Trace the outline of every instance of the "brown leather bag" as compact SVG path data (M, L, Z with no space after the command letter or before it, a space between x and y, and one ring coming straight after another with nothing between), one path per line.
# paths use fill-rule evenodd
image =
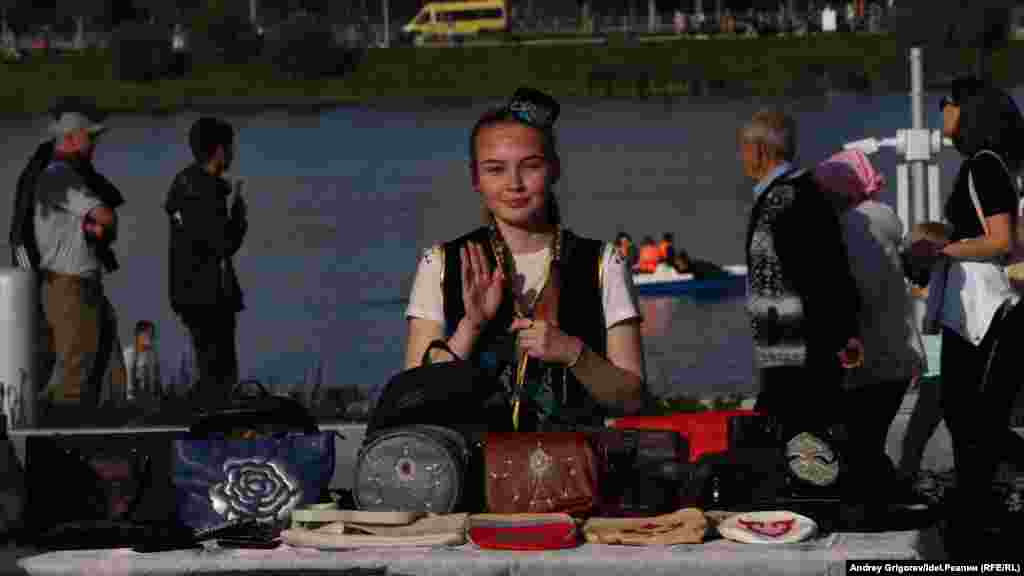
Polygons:
M543 433L487 433L484 444L486 499L488 511L501 514L562 512L577 516L585 516L595 509L598 493L597 481L598 477L597 462L593 449L584 434L579 432L547 432Z

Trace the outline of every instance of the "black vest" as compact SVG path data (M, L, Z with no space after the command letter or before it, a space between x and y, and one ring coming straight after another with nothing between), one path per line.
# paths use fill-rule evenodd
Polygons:
M581 338L590 349L602 356L606 355L606 335L599 272L602 245L600 241L581 238L563 229L560 263L561 279L558 320L561 329L567 334ZM592 398L589 392L567 368L548 366L551 388L559 405L560 422L551 422L543 425L538 421L535 407L525 397L520 410L520 432L576 425L601 426L607 414L606 410ZM462 292L460 249L468 240L481 245L491 266L496 266L496 259L491 248L488 229L483 227L444 245L444 273L442 283L446 332L451 334L465 313ZM515 367L516 359L508 354L515 337L507 331L514 317L514 305L510 298L505 297L494 320L490 322L476 345L471 361L497 379ZM495 423L494 430L511 429L511 415L510 411L506 422Z

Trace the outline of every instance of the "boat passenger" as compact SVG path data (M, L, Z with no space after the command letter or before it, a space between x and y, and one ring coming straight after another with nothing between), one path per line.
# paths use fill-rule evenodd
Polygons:
M941 331L941 401L946 423L952 437L957 489L950 501L953 512L952 530L966 551L986 537L978 533L980 517L991 523L1005 516L1005 508L992 487L1000 459L1011 459L1020 467L1024 452L1024 440L1008 427L1020 385L1018 339L1011 336L1024 326L1024 307L1005 279L1002 263L1012 250L1019 198L1012 177L1024 164L1024 119L1011 96L974 78L957 78L952 85L951 96L942 99L943 135L952 139L963 160L944 209L945 219L953 226L949 242L920 241L911 246L914 256L928 260L941 255L944 265L929 284L929 314L924 321L928 333Z
M662 241L658 243L659 256L660 262L670 264L674 261L675 254L673 234L671 233L664 233Z
M417 366L431 341L445 339L454 354L486 371L506 389L508 422L493 422L493 429L537 430L584 424L600 426L609 413L633 413L642 407L646 392L638 300L627 265L611 244L580 237L562 226L553 186L559 178L561 165L555 144L554 124L559 112L558 102L538 91L520 88L507 104L484 113L473 127L469 140L471 181L483 204L484 226L454 240L426 250L420 259L406 314L409 321L405 368ZM431 351L431 361L453 361L448 352Z
M692 274L695 280L703 280L722 276L728 274L724 268L712 262L705 260L691 258L686 250L682 249L678 249L672 262L673 268L680 274Z
M637 255L635 246L630 235L624 232L620 232L616 238L615 244L620 256L624 259L629 269L632 270L635 266L637 262Z
M661 253L652 236L645 236L639 252L639 258L636 267L636 271L640 273L654 273L661 259Z

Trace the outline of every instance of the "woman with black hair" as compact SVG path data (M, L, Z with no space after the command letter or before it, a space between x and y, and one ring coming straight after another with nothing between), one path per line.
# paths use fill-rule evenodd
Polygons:
M1003 264L1013 248L1019 199L1013 178L1024 162L1024 120L1010 95L970 77L954 81L951 97L942 99L943 131L965 159L956 177L953 190L945 206L945 216L953 232L947 242L923 239L913 245L914 254L922 257L940 256L940 270L930 284L925 331L942 333L941 367L943 412L952 437L958 490L952 502L955 517L966 525L978 525L979 517L989 521L999 516L1001 504L994 498L992 486L998 464L1006 457L1024 458L1024 440L1009 428L1009 419L1021 381L1012 334L1023 326L1024 306L1016 305L1019 298L1009 286Z
M633 413L643 406L644 376L639 309L632 278L624 260L610 243L579 237L563 227L553 189L561 171L553 133L559 105L547 95L531 89L519 89L507 104L485 113L474 125L469 143L471 181L483 204L484 227L424 252L419 264L406 313L409 323L405 368L417 366L432 341L445 339L449 352L434 351L429 359L448 362L453 356L470 361L502 384L509 401L501 422L491 422L491 429L539 430L584 424L601 426L608 413ZM452 418L459 418L458 407L452 407Z

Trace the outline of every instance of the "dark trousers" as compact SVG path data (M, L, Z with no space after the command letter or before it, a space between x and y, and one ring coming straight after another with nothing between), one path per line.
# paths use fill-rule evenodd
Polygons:
M201 311L182 312L182 319L189 331L192 342L196 367L199 373L193 389L193 400L205 406L215 406L226 402L238 381L238 367L236 337L237 316L235 312L226 312L217 310Z
M882 475L891 475L895 470L895 466L886 453L886 441L890 427L901 406L910 382L906 380L898 380L873 382L858 388L842 391L840 405L842 412L846 417L844 422L848 439L846 457L852 462L859 463L854 473L864 472L866 481L870 479L883 480Z
M1015 398L1021 387L1020 362L1020 330L1024 328L1024 302L1005 315L999 313L979 346L975 346L950 329L944 327L941 356L941 403L946 423L952 437L958 491L967 500L982 501L990 492L997 468L1002 459L1024 462L1024 439L1009 428Z
M821 433L841 421L837 406L842 373L837 359L834 366L824 363L810 363L806 366L787 366L761 369L760 389L754 409L776 418L785 430L791 429L796 432L807 431Z

